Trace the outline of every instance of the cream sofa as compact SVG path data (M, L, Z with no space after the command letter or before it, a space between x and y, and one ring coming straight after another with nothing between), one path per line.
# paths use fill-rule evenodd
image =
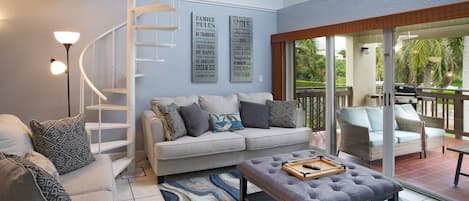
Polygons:
M110 158L106 155L95 155L96 161L84 167L60 176L60 182L71 197L73 201L113 201L115 196L115 183L113 175L112 162ZM33 151L33 146L30 140L29 135L31 132L28 127L21 122L18 118L12 115L0 114L0 149L7 152L11 153L28 152Z
M165 137L162 124L160 120L152 110L143 111L142 118L144 137L145 151L152 167L155 173L158 177L158 181L162 183L164 176L175 174L235 165L247 159L282 153L286 153L308 148L311 131L309 128L302 127L296 128L288 128L270 127L270 129L246 128L238 131L214 133L212 131L208 131L198 137L185 136L174 141L165 141ZM239 94L230 96L237 101L231 101L221 102L215 100L222 100L223 97L210 96L207 98L203 99L204 96L170 97L155 97L151 102L153 108L158 104L168 104L175 103L179 106L184 106L196 103L200 104L203 110L207 104L215 107L232 108L239 109L238 101L244 101L260 103L273 99L271 93L255 93L247 94L237 93ZM299 124L304 125L303 120L299 120Z

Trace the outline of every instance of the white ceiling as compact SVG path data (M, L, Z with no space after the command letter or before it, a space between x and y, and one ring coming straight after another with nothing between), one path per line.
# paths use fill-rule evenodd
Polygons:
M203 2L207 3L218 4L222 4L236 6L253 8L267 10L276 10L306 1L308 0L189 0L192 1Z

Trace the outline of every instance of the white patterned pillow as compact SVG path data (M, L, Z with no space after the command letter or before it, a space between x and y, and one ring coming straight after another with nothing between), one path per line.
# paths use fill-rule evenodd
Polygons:
M90 150L90 143L85 128L85 119L83 114L80 114L74 117L71 117L58 120L52 120L41 122L34 120L30 121L30 126L33 132L32 140L36 151L47 157L55 166L60 175L62 175L85 166L95 161L95 159Z
M212 114L232 114L239 113L239 105L238 100L236 95L225 96L215 96L205 95L203 96L199 96L199 102L202 109Z
M60 181L60 177L58 172L54 165L53 164L48 158L37 152L33 151L34 152L27 153L24 157L35 164L36 165L41 168L54 177L58 181Z
M31 132L27 126L17 117L13 115L5 114L0 114L0 151L9 154L22 156L25 154L34 150L30 138Z

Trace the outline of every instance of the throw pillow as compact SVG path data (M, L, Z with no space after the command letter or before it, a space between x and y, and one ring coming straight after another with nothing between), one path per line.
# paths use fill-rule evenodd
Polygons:
M53 164L48 158L37 152L33 151L34 152L27 153L24 157L51 175L58 181L60 181L60 177L58 172L54 165Z
M165 114L161 112L157 104L152 104L151 109L152 107L152 109L156 115L156 116L161 122L163 129L163 130L165 137L166 140L169 141L171 140L171 136L173 135L173 132L170 127Z
M22 156L27 153L33 151L33 147L30 138L31 132L27 126L17 117L13 115L5 114L0 114L0 151L9 154Z
M30 161L23 157L8 155L0 154L0 182L0 198L11 201L21 201L25 200L32 201L71 201L70 197L67 193L62 185L51 175Z
M202 109L212 114L234 114L239 113L239 107L238 100L236 95L232 95L224 97L222 96L210 96L206 95L208 96L199 96L199 102Z
M210 118L212 123L213 131L216 132L231 131L236 130L240 130L244 128L239 114L210 114Z
M167 140L171 141L176 140L176 139L186 135L187 131L184 124L184 121L178 111L178 106L174 103L171 104L166 106L164 105L160 105L158 106L161 112L164 113L169 126L172 132L168 139Z
M197 137L201 135L209 129L209 123L208 123L206 115L202 110L198 104L194 103L192 105L180 107L179 111L184 121L188 134L192 136Z
M272 126L290 128L295 128L297 125L297 118L298 118L296 109L297 103L296 101L273 101L267 100L266 103L269 106L270 110L270 125Z
M247 127L260 128L268 129L269 127L269 106L264 104L260 104L248 102L241 101L240 104L240 113L243 126Z
M43 122L40 122L36 120L31 120L30 124L33 134L32 140L36 151L49 158L55 166L60 175L62 175L85 166L95 161L95 159L90 150L90 144L87 133L85 129L85 118L83 114L79 114L79 115L58 120L51 120Z

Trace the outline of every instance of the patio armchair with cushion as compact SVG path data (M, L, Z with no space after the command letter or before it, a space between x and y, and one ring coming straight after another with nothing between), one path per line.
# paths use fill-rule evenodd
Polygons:
M382 107L350 107L342 108L338 113L337 117L341 130L341 138L338 152L344 152L358 157L366 161L372 161L382 159L383 131L383 112ZM420 117L410 103L405 105L395 105L395 120L392 122L395 128L395 135L394 140L396 156L404 155L414 153L419 153L426 157L426 150L440 146L444 148L444 136L445 132L442 119L426 117Z

